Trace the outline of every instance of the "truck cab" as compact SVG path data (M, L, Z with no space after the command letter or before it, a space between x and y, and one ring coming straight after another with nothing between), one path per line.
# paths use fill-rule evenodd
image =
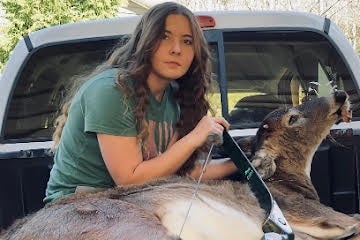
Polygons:
M225 12L202 12L196 13L212 54L212 73L214 93L210 97L212 107L216 110L217 114L225 117L231 124L231 135L237 139L254 136L261 121L269 112L279 107L297 105L314 98L325 95L336 89L346 90L352 103L353 119L351 123L341 123L332 128L328 138L319 147L314 157L311 176L322 203L348 214L360 213L360 59L340 29L327 18L307 13L279 11L239 12L223 11ZM8 226L15 220L39 209L44 206L42 202L53 161L52 144L52 134L54 130L54 121L59 112L59 106L75 76L88 74L101 62L105 60L111 50L131 34L141 16L129 16L116 18L81 22L54 26L34 32L19 41L13 51L4 69L0 79L0 229ZM214 153L215 157L222 158L221 153Z

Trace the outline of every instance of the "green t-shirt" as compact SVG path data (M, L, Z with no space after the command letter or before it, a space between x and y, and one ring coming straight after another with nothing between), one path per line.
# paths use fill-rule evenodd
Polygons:
M90 79L82 86L74 97L69 110L68 118L62 132L62 136L54 157L54 165L51 171L44 202L48 202L66 195L74 193L77 186L87 186L101 188L106 188L113 187L114 183L106 167L102 157L97 139L97 133L104 133L112 135L127 136L137 136L134 112L135 103L134 99L125 98L119 89L115 88L115 80L117 73L117 69L109 69L97 75ZM175 126L179 119L180 113L179 107L175 100L173 87L170 84L166 89L161 102L157 101L154 96L150 94L150 102L149 109L146 113L146 118L149 125L149 135L143 155L144 160L152 158L165 151L174 133Z

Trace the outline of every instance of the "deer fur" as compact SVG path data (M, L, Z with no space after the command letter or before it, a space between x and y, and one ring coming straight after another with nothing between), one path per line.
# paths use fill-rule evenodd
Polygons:
M197 195L193 198L194 189L196 181L186 177L173 176L149 182L141 185L121 186L98 193L76 194L51 203L32 215L18 221L1 235L1 239L17 240L34 239L124 239L182 239L186 240L238 239L260 240L263 235L262 228L266 213L260 208L257 200L246 183L238 181L226 180L203 181L200 185ZM255 152L252 158L253 164L264 179L295 234L296 239L339 239L352 236L356 239L360 231L360 223L358 219L336 211L320 203L318 195L310 179L311 161L317 148L329 132L332 125L342 120L350 121L349 103L345 92L339 91L331 95L313 100L292 108L275 110L266 117L257 132Z

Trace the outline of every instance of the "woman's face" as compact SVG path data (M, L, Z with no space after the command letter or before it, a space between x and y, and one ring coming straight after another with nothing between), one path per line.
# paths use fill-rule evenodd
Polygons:
M165 26L165 30L157 48L151 57L152 69L150 75L152 75L158 79L167 80L173 80L182 77L188 70L194 58L194 53L193 38L189 20L184 15L178 14L171 14L166 19Z

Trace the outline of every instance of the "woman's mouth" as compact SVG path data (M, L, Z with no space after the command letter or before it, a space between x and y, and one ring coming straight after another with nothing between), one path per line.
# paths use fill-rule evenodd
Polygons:
M177 62L173 61L169 61L164 63L170 67L177 67L181 66L181 64Z

